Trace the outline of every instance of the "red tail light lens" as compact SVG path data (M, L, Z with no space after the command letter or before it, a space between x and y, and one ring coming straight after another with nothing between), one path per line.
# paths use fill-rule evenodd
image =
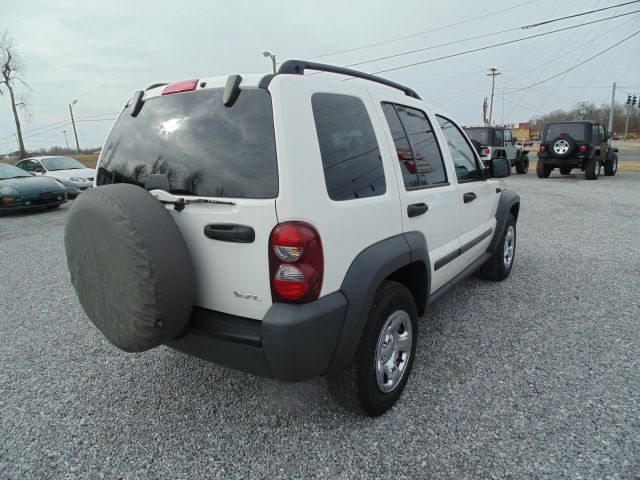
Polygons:
M193 79L195 80L184 81L168 85L163 90L161 94L164 95L183 92L192 91L196 89L199 79Z
M546 152L546 145L540 145L539 152L543 152L542 153Z
M488 148L484 148L483 151L483 156L486 156L490 154L490 149Z
M286 222L277 226L271 233L269 257L273 302L277 301L289 303L306 303L317 299L321 289L323 277L323 252L319 233L310 225L303 222Z
M584 153L588 151L588 147L586 145L582 145L579 147L579 151Z

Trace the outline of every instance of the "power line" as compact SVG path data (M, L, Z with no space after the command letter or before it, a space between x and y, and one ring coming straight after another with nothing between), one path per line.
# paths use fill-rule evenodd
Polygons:
M522 29L528 29L533 28L557 21L573 18L594 13L624 6L631 4L636 3L640 0L634 0L624 3L620 4L602 8L593 10L586 12L581 13L563 17L557 19L545 21L529 25L522 27Z
M567 27L546 32L499 43L464 51L438 57L422 61L372 72L372 74L379 74L402 69L446 59L464 55L493 48L500 46L511 44L564 31L589 25L632 14L640 12L639 10L638 10L622 14Z
M616 43L583 61L578 63L567 69L559 73L545 79L541 81L530 85L526 87L511 91L512 92L506 92L506 94L510 94L530 88L539 85L564 74L582 65L614 48L640 33L640 30L639 30Z
M499 10L480 16L454 23L428 30L408 35L366 45L345 50L337 51L311 57L308 59L313 59L322 58L339 54L362 50L368 48L382 45L402 40L419 36L449 28L485 18L507 11L540 1L541 0L531 0L520 4Z
M24 133L25 137L30 134L49 127L57 126L62 127L67 125L71 122L68 120L64 120L48 124L46 124L40 127L35 128ZM94 114L76 118L76 120L81 120L110 115L116 115L121 112L108 112L110 113ZM6 138L13 137L14 134L10 134L2 137L0 137L0 140Z

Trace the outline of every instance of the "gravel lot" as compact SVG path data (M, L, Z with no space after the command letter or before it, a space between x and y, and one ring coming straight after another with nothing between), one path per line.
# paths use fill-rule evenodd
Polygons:
M517 255L511 277L500 285L472 277L433 306L420 324L419 351L409 385L399 405L377 420L353 417L332 404L323 379L289 385L230 371L161 347L143 354L126 354L109 345L84 316L69 282L62 241L67 205L57 210L0 218L0 478L306 478L640 478L640 174L623 172L588 183L582 174L538 180L533 172L506 180L522 197Z

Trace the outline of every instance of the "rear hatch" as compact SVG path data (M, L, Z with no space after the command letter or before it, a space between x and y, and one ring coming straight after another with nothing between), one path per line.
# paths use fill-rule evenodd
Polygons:
M144 187L149 174L165 174L169 184L169 198L184 199L187 203L182 211L166 205L184 236L196 273L198 306L227 313L261 320L272 302L269 277L268 246L270 233L277 223L275 200L278 194L278 173L271 98L267 91L257 88L242 90L236 102L230 108L223 105L223 88L206 88L161 95L162 88L155 90L155 95L146 95L142 108L136 117L131 116L131 107L124 110L116 122L102 151L97 174L96 185L126 182Z

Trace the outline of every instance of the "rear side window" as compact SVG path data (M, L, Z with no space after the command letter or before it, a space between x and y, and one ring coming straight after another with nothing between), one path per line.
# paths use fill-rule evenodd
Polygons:
M386 190L384 172L379 147L371 121L364 104L359 98L350 96L324 93L315 93L311 100L322 160L327 191L331 199L337 201L376 196L384 194Z
M447 181L444 164L432 127L424 112L407 106L388 103L383 103L382 107L394 141L405 186L408 189L430 186L446 185Z
M128 109L121 114L104 147L96 184L129 183L144 186L148 174L164 174L168 177L171 193L205 196L247 198L275 198L278 193L278 175L271 98L265 90L243 90L232 108L223 106L223 89L210 89L162 96L148 99L137 117L132 117Z

